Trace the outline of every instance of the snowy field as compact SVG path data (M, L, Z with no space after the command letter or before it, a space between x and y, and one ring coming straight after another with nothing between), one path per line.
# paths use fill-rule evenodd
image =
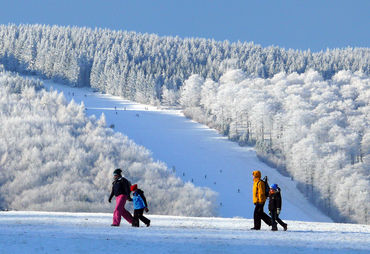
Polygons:
M276 183L281 187L283 195L283 204L282 219L307 221L330 222L332 221L310 204L296 188L296 183L288 177L284 177L274 169L259 161L253 148L247 147L241 147L237 144L220 135L216 131L188 119L178 110L160 110L153 106L138 104L123 99L119 97L96 93L87 88L75 88L50 82L45 82L46 88L62 91L66 98L85 105L87 114L99 116L104 113L108 127L114 124L114 130L123 133L140 145L144 146L152 151L154 159L162 161L184 181L192 182L197 186L209 187L219 194L219 216L224 217L235 217L252 218L254 208L252 200L252 171L256 169L261 170L263 176L268 175L270 184Z
M264 224L261 231L252 231L248 229L254 224L251 219L232 218L203 218L160 216L148 216L152 222L150 227L131 228L125 221L120 227L109 227L112 219L112 214L64 213L31 212L0 212L0 254L21 253L87 253L91 254L98 253L202 253L338 253L370 253L370 226L353 224L317 223L294 221L287 221L289 225L289 231L272 232Z

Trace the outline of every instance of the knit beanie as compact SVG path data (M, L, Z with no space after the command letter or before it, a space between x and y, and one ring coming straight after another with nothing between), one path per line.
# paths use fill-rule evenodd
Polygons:
M119 169L115 169L113 173L113 175L121 175L122 171L122 170L118 168Z

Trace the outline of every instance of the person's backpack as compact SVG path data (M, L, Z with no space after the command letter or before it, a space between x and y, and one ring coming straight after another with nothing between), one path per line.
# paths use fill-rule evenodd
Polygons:
M266 176L260 181L263 181L265 185L265 197L268 198L269 194L269 190L270 188L268 182L268 177Z

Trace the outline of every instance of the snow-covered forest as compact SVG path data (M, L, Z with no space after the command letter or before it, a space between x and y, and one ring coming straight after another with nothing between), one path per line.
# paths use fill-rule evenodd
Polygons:
M370 48L333 49L322 52L287 50L276 47L263 48L252 43L233 43L194 38L186 39L103 29L78 28L38 25L0 25L0 61L6 70L35 75L78 86L90 86L100 91L121 96L135 101L172 105L180 103L188 116L219 130L241 144L254 144L263 159L272 163L299 182L301 191L319 207L337 221L352 221L369 224L370 144L370 78ZM88 120L98 126L101 120Z
M317 71L310 71L300 74L294 73L290 74L280 73L269 79L257 78L250 78L242 70L234 70L223 75L218 82L195 75L186 80L181 89L180 101L186 115L221 131L231 139L244 144L254 144L262 158L279 166L282 171L286 171L300 183L300 190L319 207L336 221L355 221L369 224L370 198L369 188L370 178L370 77L360 72L340 71L329 80L325 80Z
M90 85L100 91L122 96L137 101L155 103L161 99L163 88L177 91L185 79L194 74L198 74L205 78L217 80L229 69L241 69L248 75L252 75L264 78L268 78L280 72L292 73L293 72L302 73L310 69L318 71L325 79L331 77L340 70L361 71L370 74L370 50L366 48L352 48L328 50L324 52L312 53L308 51L285 50L277 47L269 47L265 48L251 43L232 43L196 38L182 39L175 37L160 37L156 35L122 31L114 31L106 29L96 29L39 25L0 25L0 61L7 70L30 74L35 74L61 82L70 83L76 85Z
M78 105L73 102L67 104L63 94L45 91L40 81L26 79L0 70L0 209L12 209L54 211L70 211L111 212L112 206L108 202L111 186L113 170L118 167L122 168L126 177L143 188L150 203L151 211L155 214L163 214L197 216L212 216L218 214L214 206L216 194L209 189L196 187L191 183L184 183L172 174L163 163L154 162L149 151L143 147L135 144L125 136L106 127L104 115L97 119L93 117L86 118L84 104Z

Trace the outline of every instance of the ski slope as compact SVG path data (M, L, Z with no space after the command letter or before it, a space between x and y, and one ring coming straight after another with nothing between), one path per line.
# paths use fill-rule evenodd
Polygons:
M276 183L282 188L283 202L282 219L306 221L331 222L331 220L307 201L301 193L296 189L296 183L288 177L283 176L274 169L259 161L252 147L241 147L237 144L220 135L216 131L188 119L178 110L161 110L149 105L144 105L125 100L119 97L98 93L89 88L76 88L45 81L44 84L47 89L62 91L67 99L79 103L83 102L86 108L86 114L99 116L104 113L106 120L107 126L114 126L114 130L123 133L140 145L144 146L153 152L153 159L162 161L183 180L192 182L196 185L210 188L218 193L219 217L235 217L252 218L254 208L252 200L252 171L256 169L260 170L263 176L268 175L270 184Z
M11 253L38 253L87 253L91 254L100 253L149 253L153 254L200 253L308 253L370 253L370 226L366 225L289 221L289 231L272 232L263 224L261 231L254 231L248 230L254 222L250 219L232 218L201 218L148 215L152 222L150 227L133 228L126 223L122 223L121 227L110 227L112 214L63 213L41 212L0 212L0 254Z

